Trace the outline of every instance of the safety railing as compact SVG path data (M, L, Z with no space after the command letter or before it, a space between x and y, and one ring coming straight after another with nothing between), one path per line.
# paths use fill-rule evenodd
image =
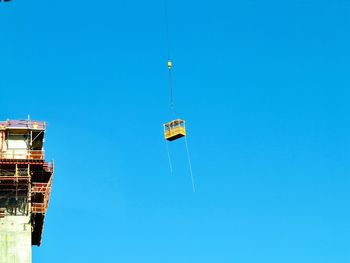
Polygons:
M15 169L7 170L1 169L0 172L0 177L21 177L30 176L28 169L24 168L18 168L17 170Z
M185 133L185 128L181 126L176 126L178 127L167 129L165 130L164 133L166 136L170 136L174 134L183 133Z
M47 187L49 187L48 183L33 183L32 186L32 192L35 193L40 193L44 194L49 190L51 190Z
M35 213L45 213L47 208L47 205L44 203L32 203L32 212Z
M49 203L50 196L52 183L52 177L50 177L49 181L46 183L40 183L36 182L32 184L32 192L35 196L35 194L43 195L43 202L37 203L32 203L32 212L35 213L45 213L48 207Z
M0 152L0 159L7 159L11 160L15 159L26 160L44 160L45 156L44 155L44 151L40 150L5 150L7 151Z
M0 129L15 128L19 128L24 129L22 128L37 130L45 130L46 128L46 123L42 121L23 120L6 120L8 121L4 121L0 122Z

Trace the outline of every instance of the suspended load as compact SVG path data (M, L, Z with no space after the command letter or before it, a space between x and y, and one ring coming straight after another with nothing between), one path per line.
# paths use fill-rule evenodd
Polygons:
M163 125L164 127L164 135L165 139L169 141L173 141L182 137L186 136L185 120L177 119Z
M192 167L190 157L187 140L186 130L185 125L185 121L181 119L176 119L167 123L163 124L164 130L164 134L168 157L170 172L172 175L173 173L171 158L169 149L169 145L168 141L173 141L178 139L184 137L184 140L186 148L192 184L193 193L195 191L195 187L194 178L192 172ZM169 76L170 100L170 109L174 116L175 112L174 110L173 89L173 80L172 76L173 64L170 53L169 32L168 14L167 9L167 4L165 10L166 16L166 30L168 49L168 58L167 65ZM168 0L165 0L166 5Z
M172 61L169 59L167 64L169 72L171 70L172 66Z

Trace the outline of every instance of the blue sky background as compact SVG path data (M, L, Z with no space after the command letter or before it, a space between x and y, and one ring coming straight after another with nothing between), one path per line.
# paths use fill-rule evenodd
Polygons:
M45 0L27 1L14 0L10 3L0 3L0 119L24 119L29 113L32 119L46 120L49 124L46 140L47 159L55 159L56 169L50 207L46 218L42 247L33 249L33 263L73 262L174 263L218 262L257 263L344 263L350 261L350 180L349 67L350 53L350 2L345 0L305 0L169 1L169 25L173 63L175 101L177 116L187 120L188 138L197 190L192 193L184 140L173 142L170 147L175 173L170 175L164 140L162 136L162 124L172 118L169 108L169 100L164 5L163 0L151 1L80 0L72 1Z

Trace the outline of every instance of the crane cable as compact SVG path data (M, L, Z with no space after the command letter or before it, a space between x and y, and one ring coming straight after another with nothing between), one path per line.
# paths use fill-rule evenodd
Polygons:
M172 73L171 71L172 67L171 54L170 49L171 51L170 45L169 28L169 24L168 5L167 0L164 0L164 7L166 36L166 41L167 51L168 61L167 65L169 74L169 78L170 96L170 110L174 111L173 92ZM173 168L168 141L165 141L167 154L170 171L170 175L173 175Z
M172 66L172 62L169 57L168 61L168 65L169 77L170 95L170 106L171 110L174 110L173 93L173 87L172 74L171 70Z
M173 110L174 110L173 88L172 71L171 49L170 42L169 26L169 22L168 5L167 0L164 0L164 10L165 16L166 36L167 54L168 60L167 65L169 74L169 78L170 96L170 109Z
M170 99L170 108L173 113L174 111L174 106L173 89L173 85L172 66L173 66L171 58L170 36L169 31L169 22L168 5L167 0L164 0L165 15L166 35L166 41L168 57L167 68L168 66L169 77ZM189 149L186 135L185 138L185 143L189 167L192 186L193 193L194 191L195 193L195 183L193 174L191 161ZM169 164L170 172L172 176L173 173L173 167L170 154L169 146L167 140L166 142L166 146Z

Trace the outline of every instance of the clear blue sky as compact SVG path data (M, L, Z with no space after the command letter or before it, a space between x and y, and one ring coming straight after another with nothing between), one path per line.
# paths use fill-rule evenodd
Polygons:
M305 0L169 1L169 24L174 70L174 87L177 116L187 120L188 138L197 190L192 193L184 140L170 144L174 167L174 176L170 175L161 124L170 120L164 9L164 0L149 1L81 0L71 1L45 0L27 1L15 0L10 3L0 3L0 88L0 119L26 118L29 113L33 119L46 120L49 124L46 140L47 158L55 160L56 170L50 206L46 219L42 246L33 250L34 263L81 262L166 263L282 263L350 263L350 161L349 87L350 53L350 2L345 0Z

